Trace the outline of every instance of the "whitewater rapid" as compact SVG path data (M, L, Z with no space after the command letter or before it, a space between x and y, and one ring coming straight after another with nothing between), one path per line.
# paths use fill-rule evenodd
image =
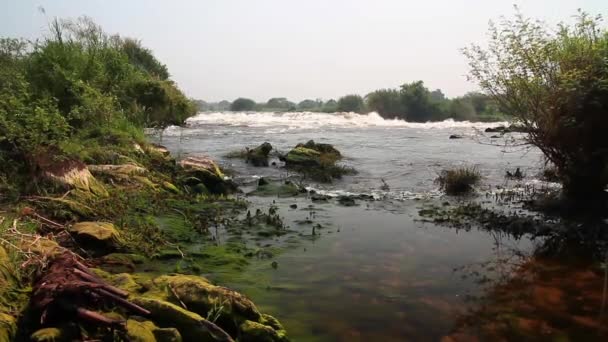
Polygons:
M494 122L490 123L484 122L456 121L450 119L438 122L416 123L398 119L385 119L375 112L360 114L349 112L327 113L305 112L286 112L282 113L268 112L202 112L187 120L187 125L191 127L206 125L215 125L249 127L285 127L289 129L308 129L321 127L350 128L381 127L428 129L478 128L479 129L501 125L508 125L508 122Z

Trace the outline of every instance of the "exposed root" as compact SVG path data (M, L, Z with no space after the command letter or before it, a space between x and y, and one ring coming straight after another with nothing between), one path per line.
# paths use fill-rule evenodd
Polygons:
M77 260L75 254L66 251L52 259L44 274L35 282L31 302L32 307L40 311L42 324L56 317L61 317L62 322L68 319L84 320L90 323L102 326L122 327L124 322L108 318L88 309L87 307L98 307L104 304L112 304L120 306L139 315L146 316L151 312L126 300L128 293L109 284L92 273L87 267Z

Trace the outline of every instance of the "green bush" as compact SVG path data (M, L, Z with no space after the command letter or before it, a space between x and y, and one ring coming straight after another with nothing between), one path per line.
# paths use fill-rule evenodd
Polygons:
M55 158L71 158L88 162L107 161L117 154L128 155L133 149L134 143L144 143L143 127L162 127L181 123L196 112L195 106L168 77L167 68L136 40L108 35L87 17L76 20L55 20L51 25L51 34L32 43L10 38L0 38L0 158L4 161L0 167L0 176L10 180L16 172L33 174L37 170L34 161L36 154L52 151Z
M513 116L528 134L526 138L528 143L540 149L550 163L556 167L566 197L577 200L593 200L606 198L605 190L608 183L608 141L605 136L608 126L608 32L600 17L592 17L580 11L574 24L560 24L555 28L517 13L513 20L505 19L498 25L490 25L490 43L485 47L475 45L463 50L471 67L471 76L500 106L505 113Z

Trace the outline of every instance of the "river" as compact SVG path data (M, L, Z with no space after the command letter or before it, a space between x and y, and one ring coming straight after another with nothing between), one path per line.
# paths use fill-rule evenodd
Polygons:
M286 224L301 232L302 242L277 254L273 268L270 260L254 263L242 273L255 276L255 283L247 277L223 277L209 269L205 275L225 285L243 291L263 310L279 318L295 341L377 341L438 340L452 331L485 288L476 265L499 263L514 251L525 255L534 248L534 242L526 238L517 239L480 230L461 231L422 221L417 213L425 203L441 203L445 200L434 181L441 169L462 165L475 166L484 177L477 196L483 198L496 189L540 184L537 175L543 166L540 151L526 147L508 148L498 146L506 142L504 138L493 138L483 130L500 123L476 123L447 121L434 123L410 123L399 120L386 120L374 113L363 115L348 113L325 114L313 113L202 113L190 119L184 128L170 127L163 134L162 143L178 156L197 154L209 155L230 171L245 191L253 189L259 176L276 180L294 177L278 166L252 167L241 160L224 158L228 152L269 142L278 150L286 152L298 143L310 140L332 144L345 155L344 163L357 169L359 173L329 184L306 183L311 188L326 194L370 194L377 200L358 201L356 206L344 207L335 202L313 203L309 197L285 198L247 196L252 208L276 205ZM522 183L505 180L505 171L520 168L526 176ZM493 268L483 274L482 279L493 279L510 270ZM300 224L311 217L324 228L308 235L311 226ZM449 139L449 135L460 135L462 139Z

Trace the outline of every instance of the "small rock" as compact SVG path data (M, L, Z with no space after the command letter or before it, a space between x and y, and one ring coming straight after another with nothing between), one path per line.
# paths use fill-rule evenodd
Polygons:
M355 206L356 204L356 202L354 198L350 196L340 196L338 199L339 204L343 205L344 206Z
M271 264L271 265L273 269L277 269L278 267L278 263L275 261L274 260Z
M298 205L297 207L297 204L291 204L290 207L292 209L297 209Z
M258 186L262 186L267 185L270 183L263 177L261 177L258 181Z
M449 139L461 139L464 137L460 135L457 135L453 134L455 135L451 135L450 134Z
M327 195L316 194L316 193L311 196L311 199L313 202L328 201L331 197Z

